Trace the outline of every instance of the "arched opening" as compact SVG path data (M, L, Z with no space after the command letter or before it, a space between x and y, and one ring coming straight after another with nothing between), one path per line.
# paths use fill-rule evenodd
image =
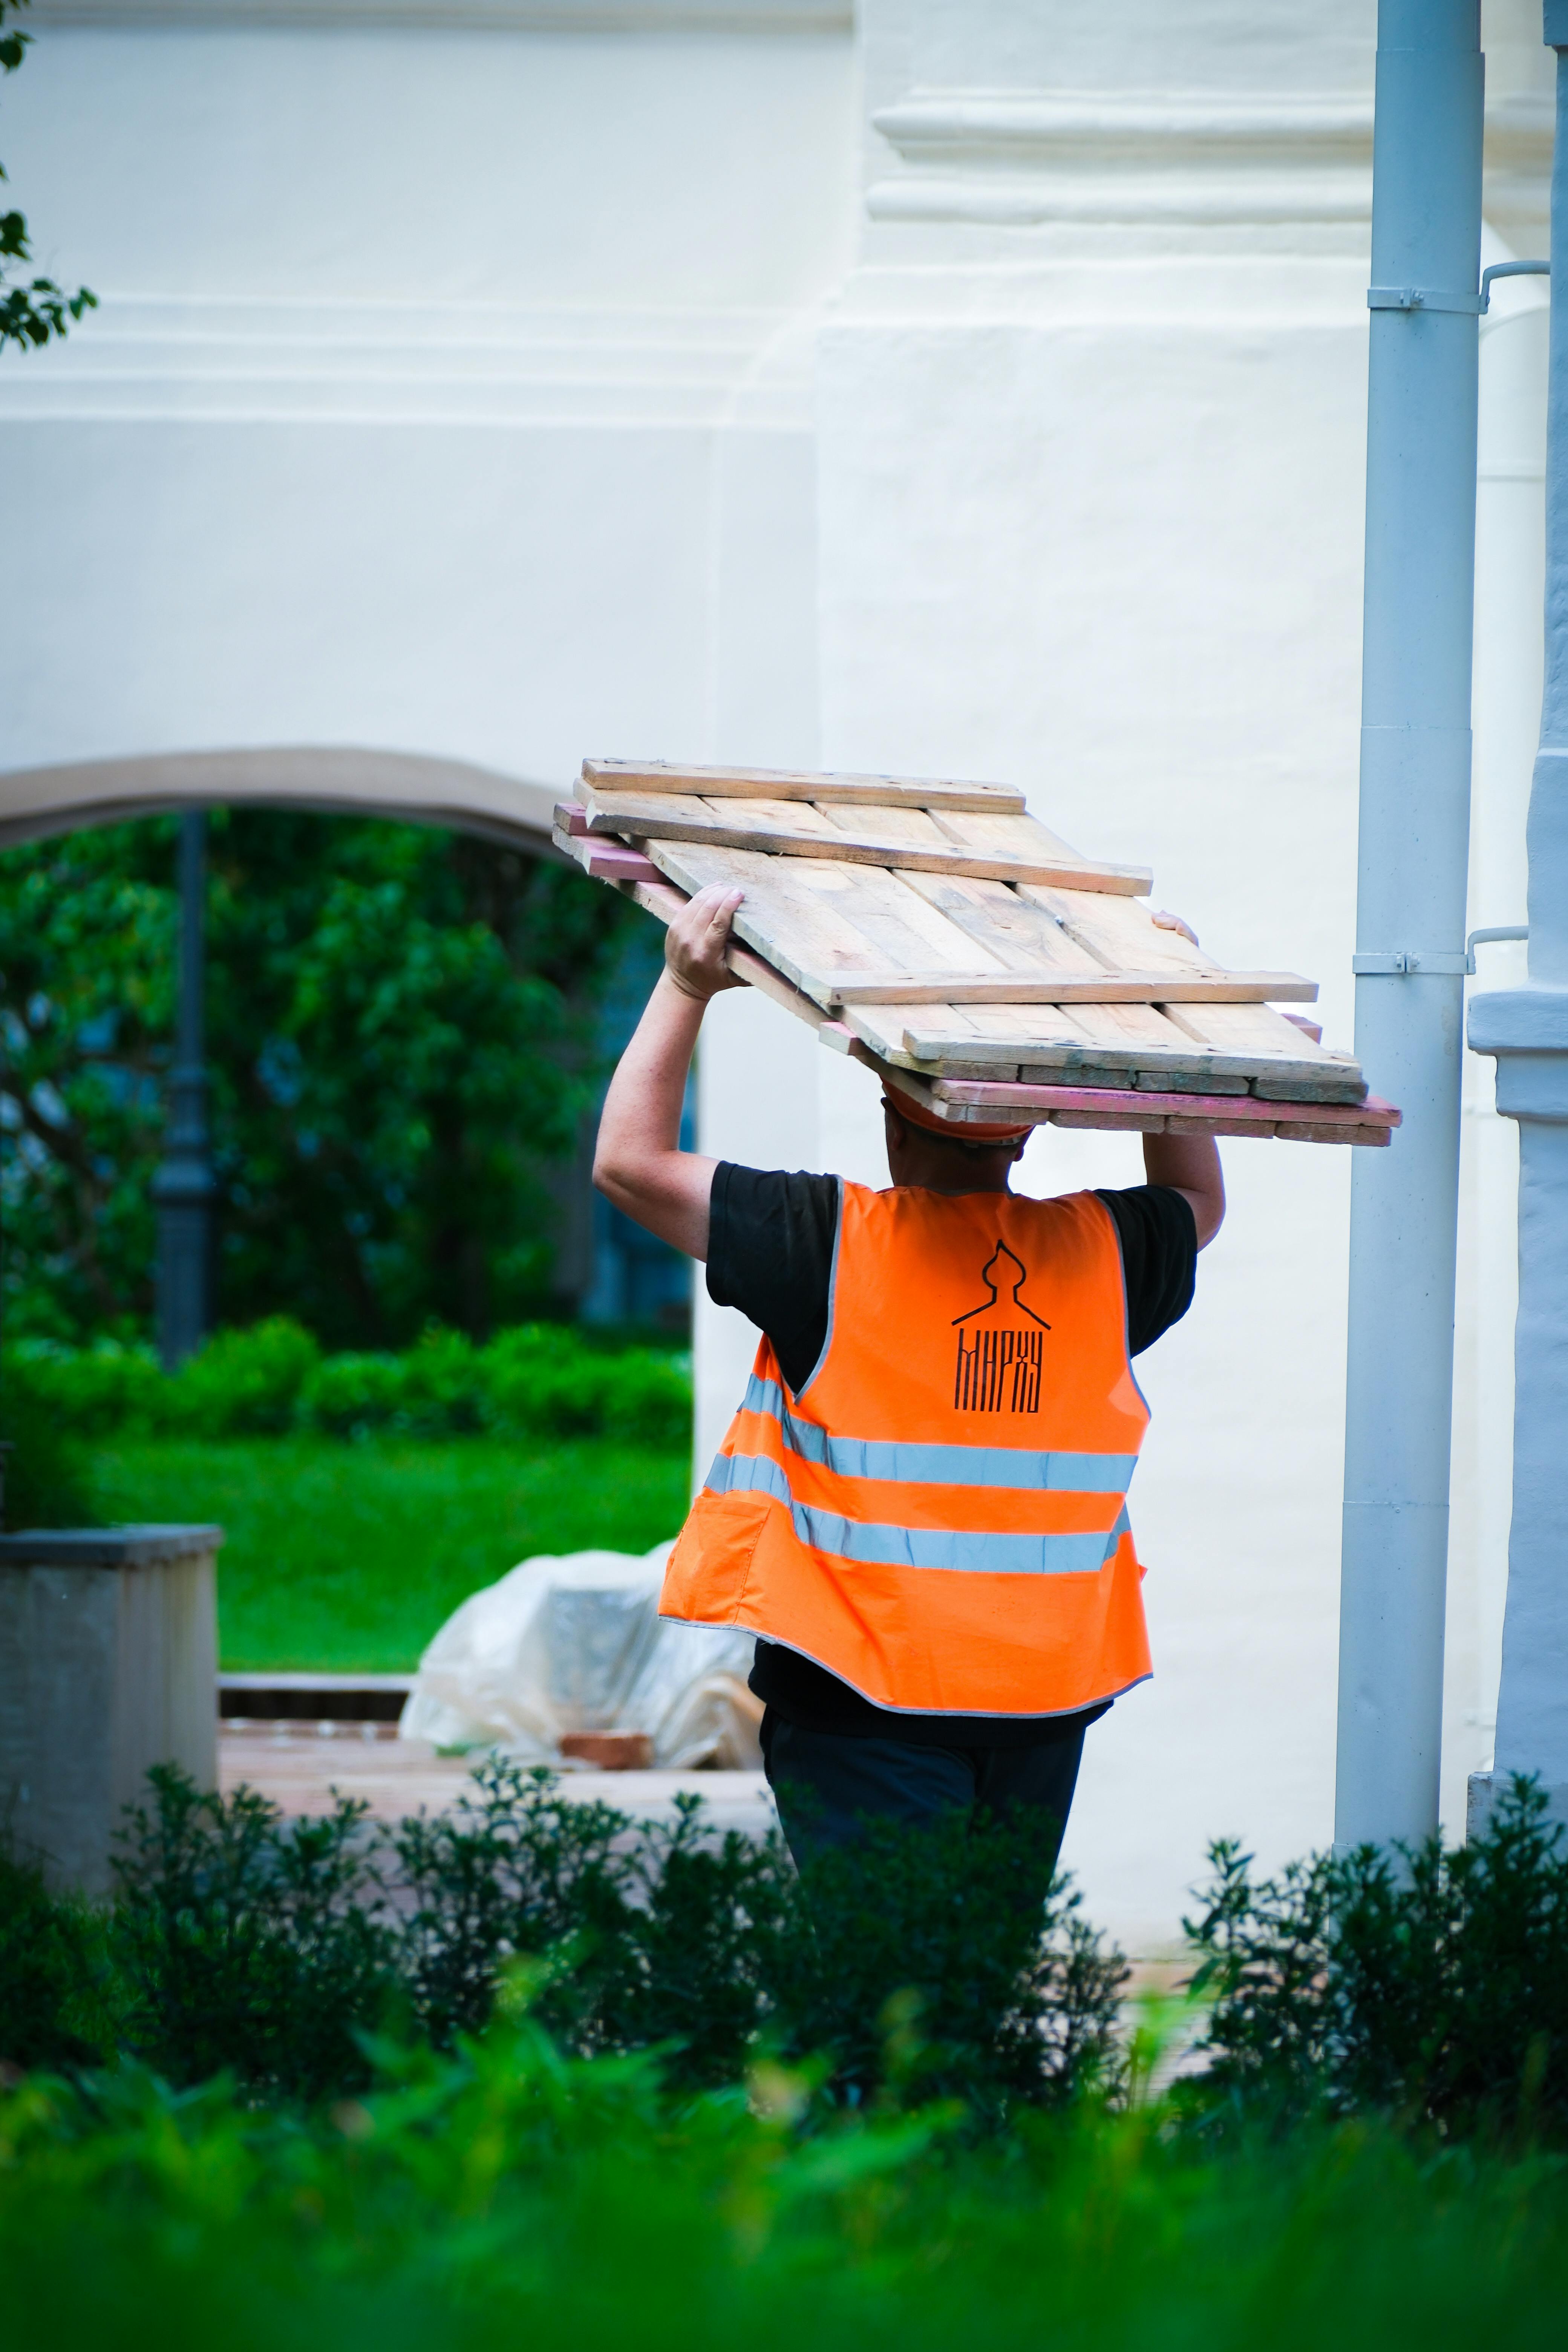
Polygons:
M0 774L0 849L165 814L205 809L383 820L438 829L475 847L453 859L457 907L473 901L478 866L494 864L497 875L479 892L492 917L496 877L510 869L510 922L533 919L521 904L515 878L524 860L544 914L557 897L587 887L550 845L554 788L462 761L358 747L274 747L159 754L52 766ZM655 1319L677 1306L685 1268L647 1264L646 1238L632 1229L621 1234L587 1185L591 1121L566 1152L558 1137L541 1152L537 1173L547 1195L540 1230L550 1224L554 1260L549 1280L557 1309L615 1323ZM604 920L615 903L595 890L581 944L565 924L538 973L522 960L533 992L515 992L510 1018L537 1035L549 1032L552 1003L571 989L573 955L580 943L584 978L605 982ZM521 1311L508 1293L486 1308L483 1274L458 1307L445 1297L418 1309L476 1333ZM217 1319L247 1322L258 1310L255 1262L241 1281L218 1286ZM368 1311L358 1328L321 1332L329 1345L394 1345L409 1335L390 1322L379 1330ZM311 1051L307 1039L268 1057L260 1083L283 1091L299 1083L298 1055ZM627 970L602 1008L611 1028L636 1008L638 974ZM472 1035L454 999L443 1007L452 1051ZM548 1103L518 1106L530 1143L543 1135ZM444 1183L453 1205L463 1183L464 1146L457 1141ZM231 1122L228 1177L243 1159L243 1132ZM369 1094L359 1108L363 1123L375 1113ZM335 1247L346 1265L354 1253L342 1239ZM483 859L478 845L514 856ZM485 982L479 974L472 1001L483 1004ZM619 1037L605 1034L600 1049L614 1051ZM319 1260L333 1248L325 1239L316 1244ZM254 1094L258 1083L254 1067L245 1075ZM293 834L302 847L313 825Z
M323 812L351 812L441 824L541 855L552 855L550 835L556 789L466 762L421 754L356 747L287 746L158 753L0 772L0 845L194 806L284 805Z

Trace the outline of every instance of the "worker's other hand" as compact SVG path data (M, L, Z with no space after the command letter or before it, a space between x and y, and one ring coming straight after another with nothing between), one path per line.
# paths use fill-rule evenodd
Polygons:
M1183 919L1167 911L1155 911L1152 917L1156 927L1179 933L1195 947L1199 946L1197 936Z
M673 984L686 995L702 1003L722 989L745 985L727 970L724 960L733 916L743 898L743 891L712 885L697 893L670 922L665 937L666 969Z

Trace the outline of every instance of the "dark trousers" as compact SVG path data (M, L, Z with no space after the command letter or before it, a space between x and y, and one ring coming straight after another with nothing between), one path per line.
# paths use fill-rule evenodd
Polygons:
M760 1731L765 1768L790 1851L800 1866L826 1848L854 1842L858 1823L870 1817L911 1825L930 1822L945 1812L984 1810L1003 1821L1035 1812L1054 1825L1048 1860L1053 1869L1074 1795L1085 1729L1021 1746L943 1747L812 1730L784 1719L768 1707Z

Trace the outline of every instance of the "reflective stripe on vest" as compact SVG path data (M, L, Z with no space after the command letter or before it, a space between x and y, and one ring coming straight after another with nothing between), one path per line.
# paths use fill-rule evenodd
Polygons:
M1004 1195L941 1196L910 1190L879 1193L843 1185L824 1355L799 1392L791 1392L764 1337L744 1398L668 1561L661 1611L686 1622L745 1626L814 1660L879 1706L900 1712L1014 1716L1068 1713L1125 1690L1149 1672L1139 1577L1125 1500L1149 1415L1128 1361L1120 1241L1109 1212L1091 1193L1043 1202Z
M1125 1495L1139 1459L1136 1454L1040 1453L1030 1449L921 1444L837 1437L790 1412L783 1385L752 1373L741 1410L769 1416L780 1423L785 1446L804 1458L828 1467L839 1475L875 1480L1015 1489ZM720 1454L715 1469L727 1458Z
M1124 1505L1110 1531L1026 1535L978 1530L944 1530L852 1520L795 1500L784 1471L768 1455L736 1454L717 1456L706 1485L709 1492L749 1491L771 1494L789 1507L799 1539L817 1549L854 1561L972 1573L1043 1575L1097 1572L1113 1555L1121 1536L1131 1528Z

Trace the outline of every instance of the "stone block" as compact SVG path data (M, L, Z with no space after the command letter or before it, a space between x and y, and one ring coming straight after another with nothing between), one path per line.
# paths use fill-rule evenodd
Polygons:
M149 1768L164 1760L180 1765L204 1788L216 1787L217 1671L216 1557L224 1531L211 1526L133 1526L98 1530L25 1531L0 1537L0 1821L20 1853L40 1859L52 1884L99 1897L110 1889L112 1843L126 1805L144 1798Z

